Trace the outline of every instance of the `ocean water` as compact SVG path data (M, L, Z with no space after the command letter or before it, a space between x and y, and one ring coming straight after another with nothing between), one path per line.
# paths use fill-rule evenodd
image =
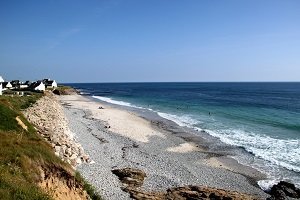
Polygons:
M300 186L300 83L87 83L85 84L69 84L80 90L83 94L91 96L99 100L114 104L141 109L146 109L152 112L156 112L159 116L173 121L180 126L184 126L198 130L203 130L227 144L243 148L256 158L250 161L236 158L241 163L249 165L267 174L269 179L260 181L259 184L264 189L280 180L288 180Z

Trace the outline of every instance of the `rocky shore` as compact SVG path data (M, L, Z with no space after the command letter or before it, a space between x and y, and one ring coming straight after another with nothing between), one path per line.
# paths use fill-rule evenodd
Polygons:
M82 146L78 143L74 137L73 133L69 129L67 120L64 114L62 105L58 102L57 96L50 92L46 92L44 96L40 99L31 107L23 111L24 116L35 126L44 139L50 143L54 150L56 155L66 162L70 164L75 168L80 164L84 162L86 163L90 162L89 156L84 153Z
M76 134L77 138L87 153L95 163L91 164L81 164L77 169L88 181L95 186L104 199L201 199L198 195L206 195L207 199L241 199L265 199L269 196L257 186L253 181L260 177L259 173L255 170L237 165L235 168L231 167L235 164L228 165L221 160L226 159L226 155L221 155L206 151L192 142L188 142L166 131L153 128L153 124L129 111L116 108L109 105L96 102L79 95L59 96L61 102L64 106L65 114L68 120L70 129ZM146 176L141 180L136 181L130 177L124 178L137 186L127 188L128 184L124 185L123 179L116 175L116 170L128 169L129 168L134 169L139 171ZM242 175L241 172L248 175ZM179 198L182 193L183 197Z
M299 189L289 183L281 182L266 193L259 188L253 181L258 179L260 175L257 171L226 161L226 155L205 151L203 147L197 145L190 140L170 134L165 124L161 127L161 121L156 127L153 121L148 121L131 112L96 102L73 93L65 96L58 96L48 91L37 103L23 112L27 119L34 124L38 132L51 144L56 155L73 166L94 186L104 199L156 199L160 200L167 199L256 199L287 199L300 197ZM91 162L91 158L96 161Z

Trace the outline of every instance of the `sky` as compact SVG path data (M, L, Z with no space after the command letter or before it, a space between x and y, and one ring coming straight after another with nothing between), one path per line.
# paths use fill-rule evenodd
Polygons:
M45 78L55 79L61 83L88 82L142 82L211 81L300 81L300 0L164 0L25 0L0 0L0 74L7 80L15 79L26 80L33 80Z

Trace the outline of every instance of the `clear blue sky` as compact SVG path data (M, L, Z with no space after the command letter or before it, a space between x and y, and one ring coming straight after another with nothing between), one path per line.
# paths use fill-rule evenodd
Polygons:
M7 79L35 79L47 77L56 79L60 82L123 82L158 81L300 81L300 1L280 0L128 0L18 0L0 0L0 75Z

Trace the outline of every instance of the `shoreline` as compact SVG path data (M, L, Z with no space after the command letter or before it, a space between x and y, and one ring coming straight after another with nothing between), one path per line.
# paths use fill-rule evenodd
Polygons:
M64 108L66 116L68 119L70 128L89 156L96 163L92 164L83 164L77 168L100 192L105 197L112 197L116 199L120 198L125 199L129 198L128 194L122 191L120 182L111 172L112 169L123 167L132 167L141 169L145 171L147 175L144 186L141 187L148 191L157 191L174 187L190 185L200 185L246 193L257 196L259 198L266 198L268 195L259 188L255 182L261 179L265 176L253 168L242 165L229 156L228 154L207 149L203 140L198 136L191 133L190 135L185 132L179 133L174 133L171 129L175 127L158 121L151 121L144 118L137 113L124 109L90 99L80 95L67 95L59 98ZM108 188L115 191L110 192ZM98 109L102 107L105 109Z

